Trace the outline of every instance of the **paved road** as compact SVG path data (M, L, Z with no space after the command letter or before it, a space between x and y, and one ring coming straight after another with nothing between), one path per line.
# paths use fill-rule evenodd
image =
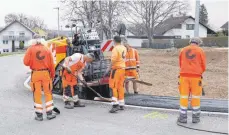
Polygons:
M0 59L1 66L0 69L1 76L0 80L1 84L0 89L0 104L1 108L0 117L0 135L68 135L72 134L77 135L118 135L127 135L125 134L134 135L185 135L218 135L198 131L194 131L180 127L175 124L177 114L165 112L159 112L147 110L143 110L130 108L117 114L109 114L108 111L111 106L94 103L86 103L86 108L77 108L73 110L68 110L64 109L62 100L58 98L54 101L61 111L61 114L57 116L57 118L50 121L46 120L39 122L34 120L32 93L24 88L23 83L27 76L26 73L28 69L22 65L22 55L14 55L16 56L2 57ZM228 122L227 117L217 116L202 116L202 122L197 125L189 124L188 125L204 129L227 132Z

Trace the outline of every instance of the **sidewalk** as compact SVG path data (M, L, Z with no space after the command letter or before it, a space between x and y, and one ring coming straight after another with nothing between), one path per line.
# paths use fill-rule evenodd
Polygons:
M149 107L163 108L170 109L179 109L179 98L176 97L160 96L143 95L139 94L137 95L129 94L125 96L125 102L127 105L131 105ZM201 110L204 111L215 112L228 113L228 100L224 100L208 99L201 99ZM190 110L190 107L189 108Z

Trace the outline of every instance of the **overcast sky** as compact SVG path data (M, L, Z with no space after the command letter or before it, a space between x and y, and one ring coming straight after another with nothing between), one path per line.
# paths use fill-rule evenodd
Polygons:
M60 6L59 0L0 0L1 5L0 10L0 27L1 27L5 26L4 19L5 15L9 13L23 13L27 15L34 16L38 16L44 20L48 27L48 28L53 29L57 29L57 10L53 9L54 7L59 6ZM228 0L201 0L201 4L204 3L206 7L208 12L209 22L214 28L218 28L223 25L227 20L228 22ZM190 10L188 14L193 16L194 18L195 16L195 0L188 0L188 1L190 5ZM61 25L64 26L66 25L66 22L61 22ZM61 16L64 12L60 10L60 14Z

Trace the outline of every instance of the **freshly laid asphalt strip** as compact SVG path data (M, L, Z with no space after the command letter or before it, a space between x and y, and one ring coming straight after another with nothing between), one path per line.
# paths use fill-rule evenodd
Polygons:
M127 94L129 95L125 95L125 102L127 105L131 105L149 107L163 108L170 109L179 109L179 98L175 97L161 96L141 95L141 94L136 95L132 94ZM201 99L201 110L204 111L215 112L228 113L228 100L224 100L208 99ZM189 108L191 111L190 105Z

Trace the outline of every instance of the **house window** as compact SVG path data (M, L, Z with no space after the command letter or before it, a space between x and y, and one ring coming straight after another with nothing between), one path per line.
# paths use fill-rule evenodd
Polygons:
M3 40L3 44L8 44L8 40Z
M190 35L186 35L186 38L190 38Z
M25 36L25 33L24 32L20 32L19 35L20 36Z
M3 52L9 52L9 49L3 49Z
M186 30L194 30L194 24L186 24Z
M175 39L181 39L181 36L177 35L175 35Z
M181 29L182 28L182 24L179 24L174 27L176 29Z

